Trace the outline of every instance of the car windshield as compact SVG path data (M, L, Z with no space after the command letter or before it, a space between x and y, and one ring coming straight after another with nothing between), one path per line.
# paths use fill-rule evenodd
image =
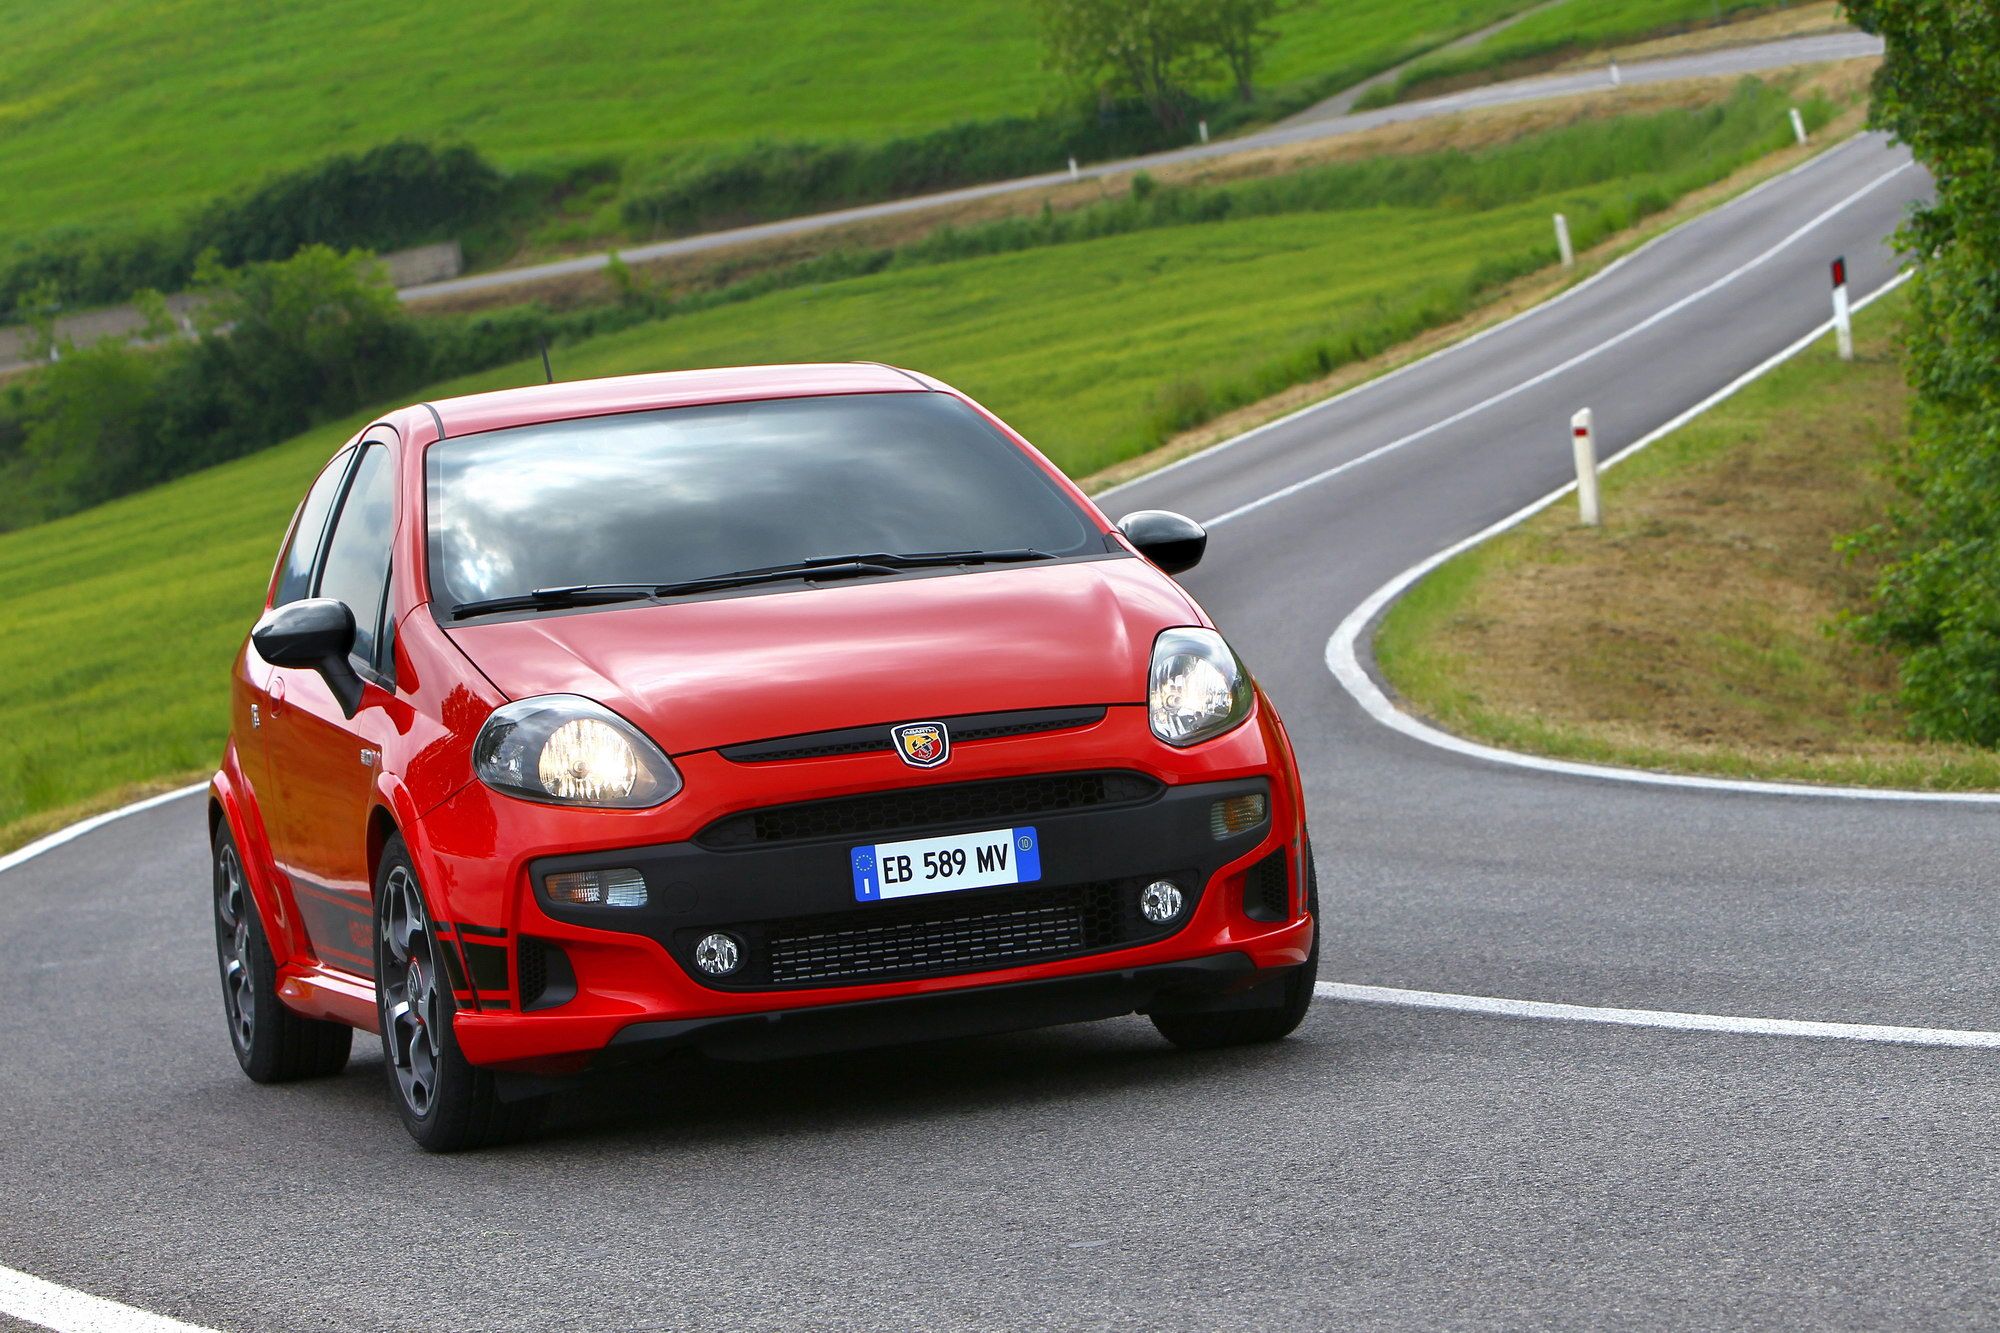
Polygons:
M962 401L944 393L916 392L796 398L670 409L540 424L444 440L427 451L430 580L433 599L445 608L581 585L668 584L843 555L1012 550L1059 556L1105 549L1084 514L1032 460Z

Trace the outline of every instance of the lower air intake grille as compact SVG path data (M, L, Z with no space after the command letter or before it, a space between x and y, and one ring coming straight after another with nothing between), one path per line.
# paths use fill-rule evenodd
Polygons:
M1111 772L1054 775L912 788L768 808L730 816L706 827L695 839L700 845L720 849L832 838L851 838L923 828L982 822L1001 824L1048 813L1143 802L1159 794L1163 785L1138 773Z
M1291 913L1290 889L1286 852L1282 848L1268 855L1244 874L1244 912L1254 920L1275 922L1289 920Z
M928 909L894 918L871 912L860 922L845 913L840 924L789 923L770 931L766 945L771 982L778 984L824 983L904 976L931 976L1037 961L1108 947L1120 941L1122 911L1115 885L1096 884L1012 894L977 908L968 905L947 914Z
M519 941L517 958L518 980L521 1004L524 1009L533 1007L546 991L548 980L546 948L539 940L523 938Z

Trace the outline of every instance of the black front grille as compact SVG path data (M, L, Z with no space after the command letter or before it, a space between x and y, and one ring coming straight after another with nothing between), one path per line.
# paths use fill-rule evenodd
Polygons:
M1274 922L1288 920L1291 914L1291 900L1286 851L1282 848L1268 855L1244 873L1244 912L1253 920Z
M940 912L934 908L843 914L830 920L785 922L767 933L764 950L770 983L779 985L820 984L916 976L931 976L1021 964L1106 948L1120 941L1122 912L1116 886L1108 883L1013 893L980 906Z
M1159 782L1134 772L1100 772L1056 775L912 788L774 807L729 816L708 826L694 840L706 847L722 849L835 838L846 838L968 823L1003 822L1045 814L1139 803L1156 797L1163 789Z
M735 763L754 763L844 756L895 750L888 724L808 734L720 747L719 754ZM1108 709L1096 707L1029 710L950 717L941 719L953 744L1093 726L1104 719Z

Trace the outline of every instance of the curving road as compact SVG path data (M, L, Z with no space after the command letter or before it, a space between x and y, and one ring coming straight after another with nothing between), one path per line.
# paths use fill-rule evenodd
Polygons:
M0 1263L149 1310L220 1328L1326 1327L1983 1325L2000 1316L1990 1248L2000 1193L1987 1153L2000 1073L1984 1051L1548 1023L1322 1000L1297 1038L1274 1049L1175 1055L1139 1020L823 1061L647 1076L611 1095L568 1100L542 1140L466 1159L424 1158L393 1123L372 1049L339 1080L278 1090L251 1087L235 1070L216 1006L199 802L187 799L109 825L0 875L0 1013L5 1014ZM1863 294L1893 274L1883 237L1928 183L1900 152L1869 136L1680 229L1560 301L1411 369L1121 490L1112 511L1163 504L1217 520L1210 561L1189 578L1285 708L1308 775L1329 933L1325 974L1335 981L1593 1005L1988 1030L2000 1027L2000 979L1988 961L2000 910L1999 813L1990 808L1674 790L1521 771L1432 749L1370 720L1327 674L1323 648L1336 623L1396 573L1560 484L1569 413L1589 403L1612 450L1695 404L1824 319L1826 260L1844 251Z

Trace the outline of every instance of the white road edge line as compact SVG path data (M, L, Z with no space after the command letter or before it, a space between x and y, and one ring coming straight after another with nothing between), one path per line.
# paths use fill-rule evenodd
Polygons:
M205 790L207 783L197 783L161 794L87 818L39 839L0 857L0 874L110 823Z
M1542 772L1645 785L1755 794L1883 801L2000 805L2000 793L1932 792L1741 780L1662 773L1553 759L1510 751L1470 741L1435 728L1398 708L1361 664L1357 652L1361 636L1393 600L1426 575L1454 557L1522 523L1575 490L1572 481L1492 525L1416 564L1376 590L1342 621L1327 643L1325 661L1333 676L1375 721L1424 743L1468 757ZM1833 329L1831 320L1607 460L1604 467L1612 467L1686 424L1826 336ZM1854 306L1861 310L1897 288L1912 275L1906 270Z
M208 1329L75 1290L0 1265L0 1313L62 1333L213 1333Z
M1321 981L1314 988L1318 997L1352 1002L1513 1018L1740 1035L1756 1035L1841 1040L1934 1047L2000 1048L2000 1032L1732 1016L1602 1007L1457 994Z
M1907 161L1835 203L1758 255L1610 338L1496 394L1404 436L1203 521L1211 529L1313 487L1364 464L1417 443L1588 362L1702 300L1765 263L1879 187L1915 165Z
M1725 213L1783 181L1822 164L1864 140L1866 134L1857 134L1754 186L1717 207L1684 220L1607 265L1588 278L1504 320L1332 396L1317 401L1145 473L1093 493L1093 501L1102 500L1131 487L1146 483L1352 397L1387 384L1443 356L1459 352L1581 294L1628 264L1692 226Z

